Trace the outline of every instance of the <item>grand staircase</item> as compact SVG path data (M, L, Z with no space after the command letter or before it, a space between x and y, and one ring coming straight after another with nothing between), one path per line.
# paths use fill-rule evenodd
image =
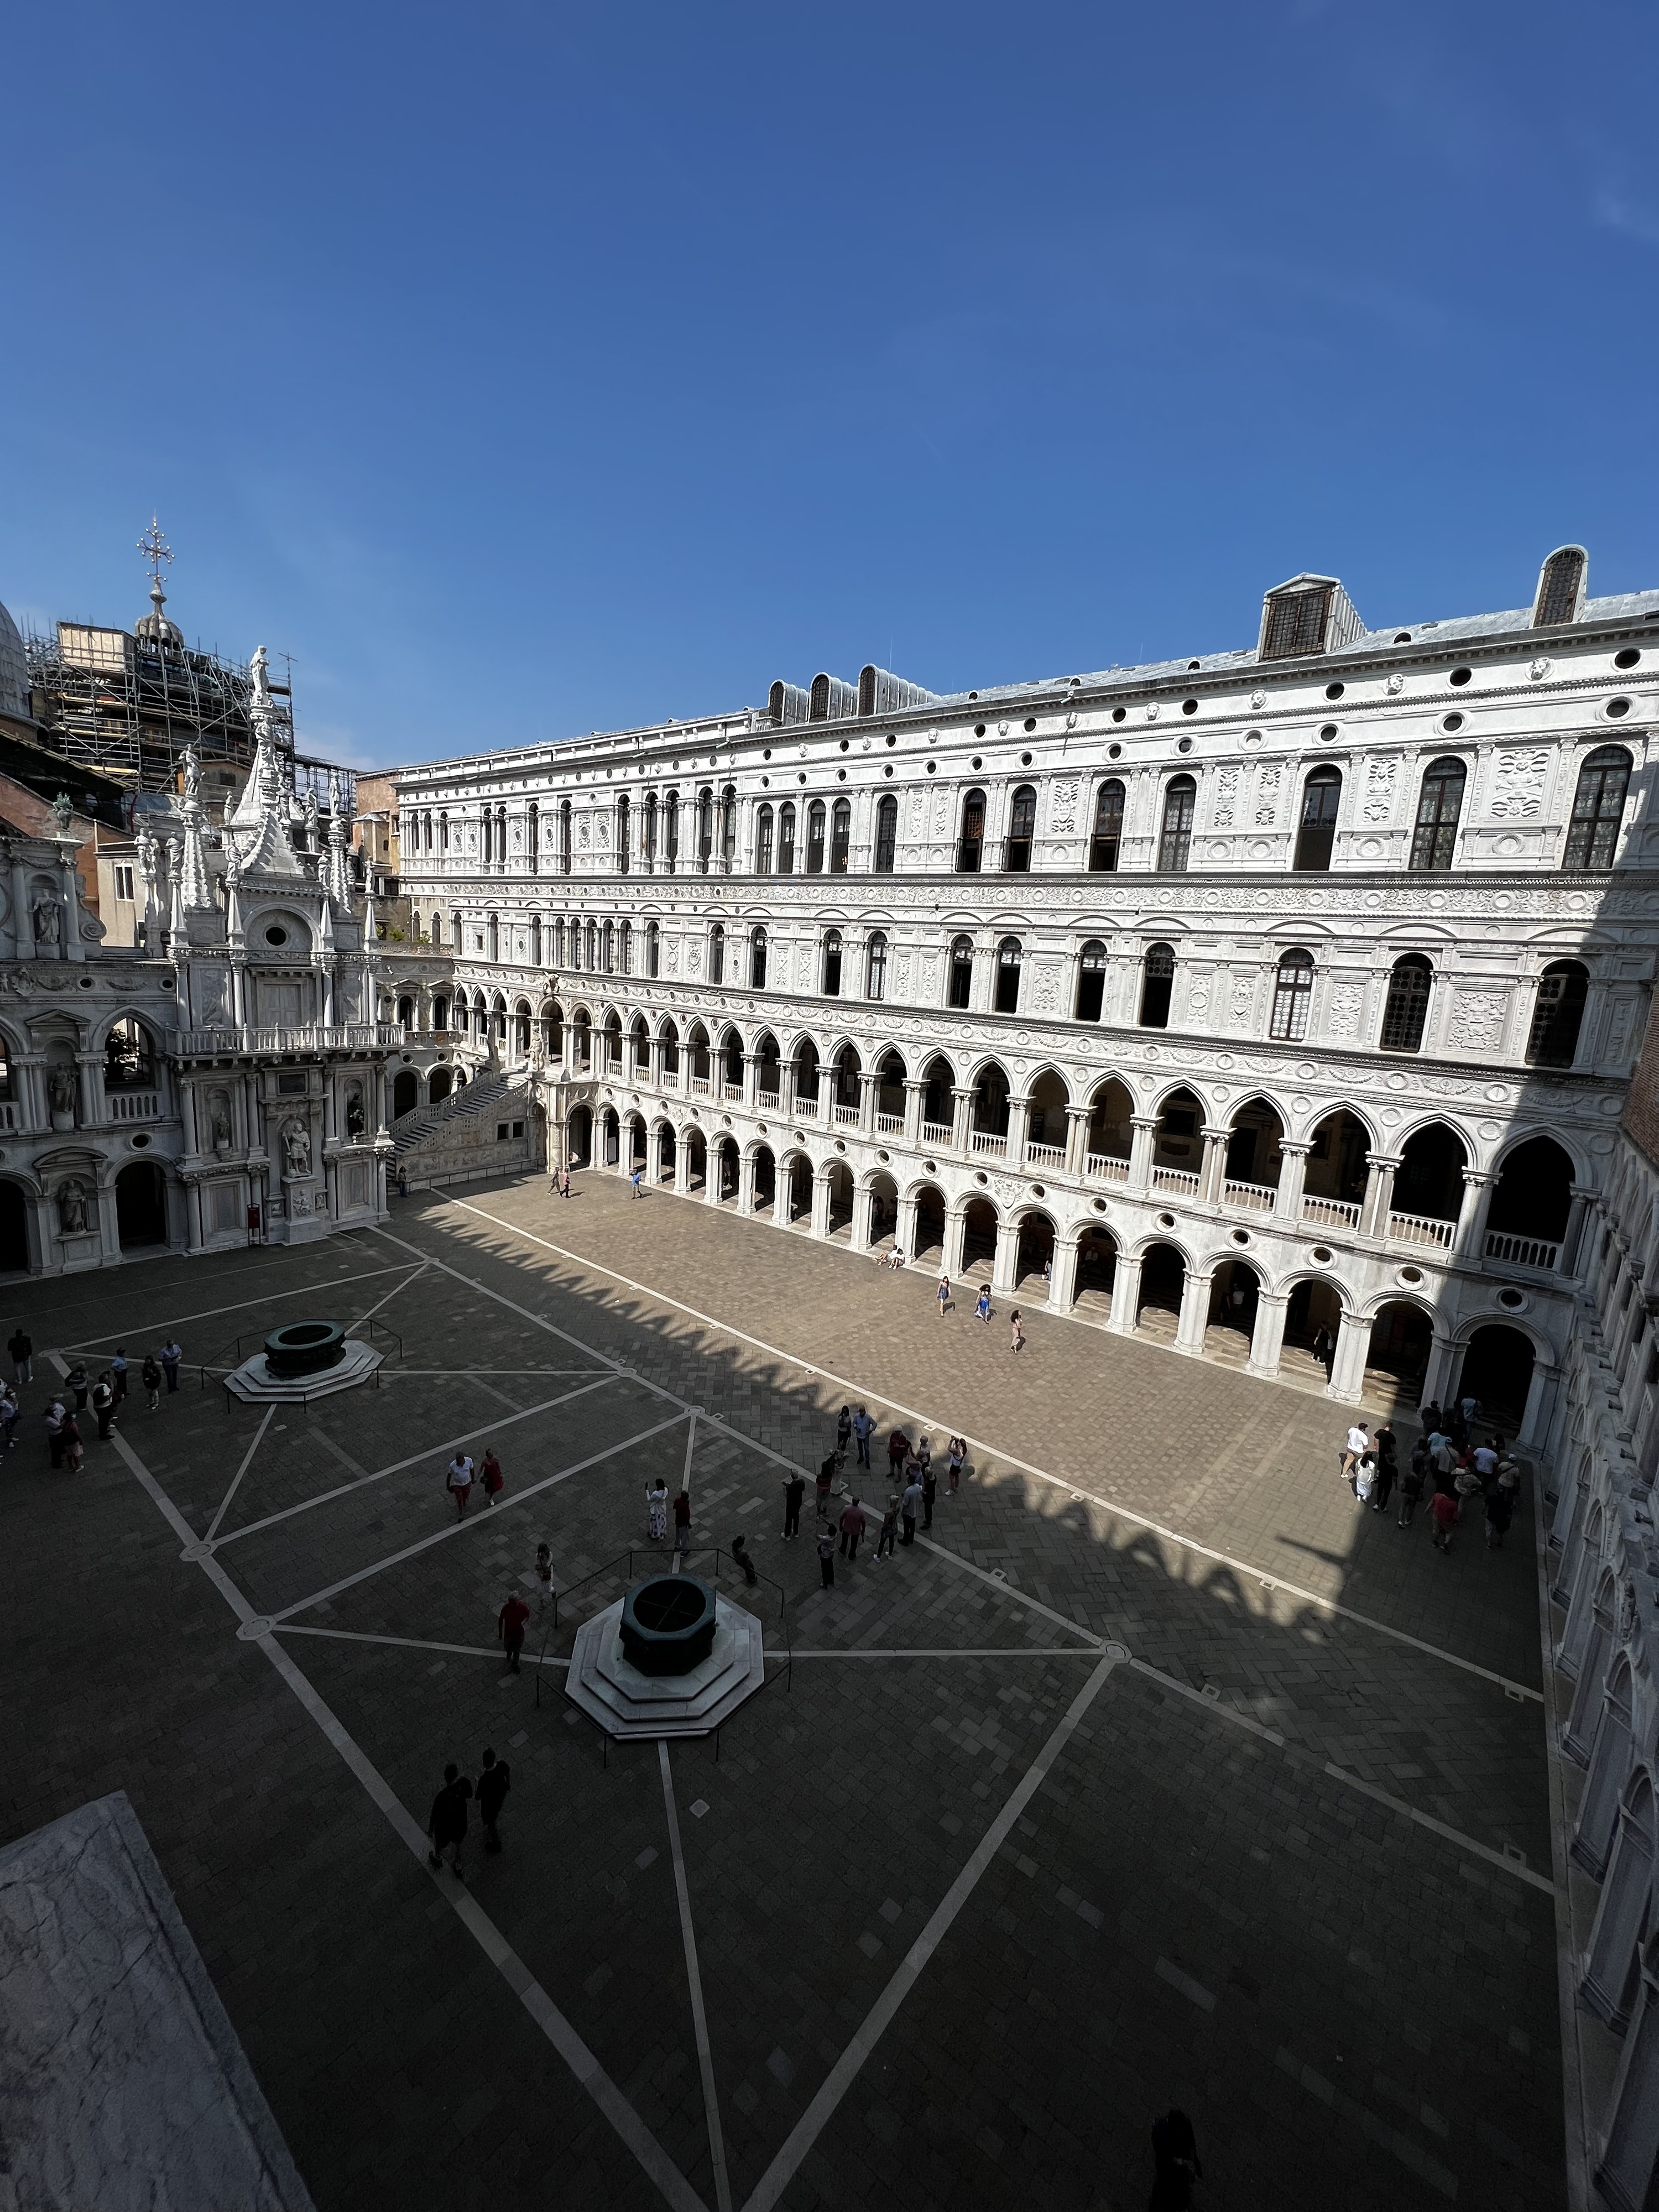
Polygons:
M394 1121L390 1128L398 1167L404 1167L410 1154L429 1142L457 1121L498 1109L514 1093L513 1078L502 1072L482 1072L475 1079L465 1084L439 1103L417 1107Z

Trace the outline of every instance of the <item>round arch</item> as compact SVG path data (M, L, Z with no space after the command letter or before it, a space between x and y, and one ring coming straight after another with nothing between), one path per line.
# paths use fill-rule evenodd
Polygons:
M1244 1366L1249 1360L1261 1293L1267 1285L1262 1269L1248 1257L1236 1255L1219 1259L1213 1270L1201 1349L1206 1356L1234 1366Z

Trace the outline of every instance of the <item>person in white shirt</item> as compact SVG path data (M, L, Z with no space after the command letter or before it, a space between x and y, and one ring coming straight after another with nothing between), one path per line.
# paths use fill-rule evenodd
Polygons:
M1370 1449L1369 1432L1364 1426L1357 1424L1350 1426L1341 1459L1340 1474L1349 1483L1351 1488L1354 1488L1356 1470L1363 1455Z
M458 1520L465 1516L474 1474L474 1463L470 1455L459 1452L449 1462L447 1476L447 1486L456 1502Z

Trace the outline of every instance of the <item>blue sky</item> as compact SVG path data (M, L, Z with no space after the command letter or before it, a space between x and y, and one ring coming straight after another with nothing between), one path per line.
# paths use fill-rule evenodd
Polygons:
M1117 4L545 7L525 3L145 8L65 0L8 16L6 313L0 353L0 595L18 616L130 622L145 605L136 539L155 509L175 549L171 610L193 640L292 653L302 744L368 765L763 702L769 682L879 662L941 691L1251 642L1265 586L1304 568L1337 573L1373 624L1525 604L1543 552L1567 539L1589 545L1592 592L1659 585L1654 422L1659 226L1654 15L1638 5Z

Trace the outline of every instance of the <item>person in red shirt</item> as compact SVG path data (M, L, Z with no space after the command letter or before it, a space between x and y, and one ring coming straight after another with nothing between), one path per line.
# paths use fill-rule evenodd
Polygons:
M520 1672L520 1656L524 1640L526 1625L530 1616L530 1608L516 1590L508 1596L498 1616L498 1638L507 1651L509 1671Z
M504 1486L504 1475L497 1455L492 1448L486 1452L480 1467L479 1477L487 1505L493 1505L495 1498Z
M1461 1500L1454 1494L1437 1490L1430 1505L1433 1526L1432 1544L1443 1553L1449 1553L1453 1533L1456 1525Z

